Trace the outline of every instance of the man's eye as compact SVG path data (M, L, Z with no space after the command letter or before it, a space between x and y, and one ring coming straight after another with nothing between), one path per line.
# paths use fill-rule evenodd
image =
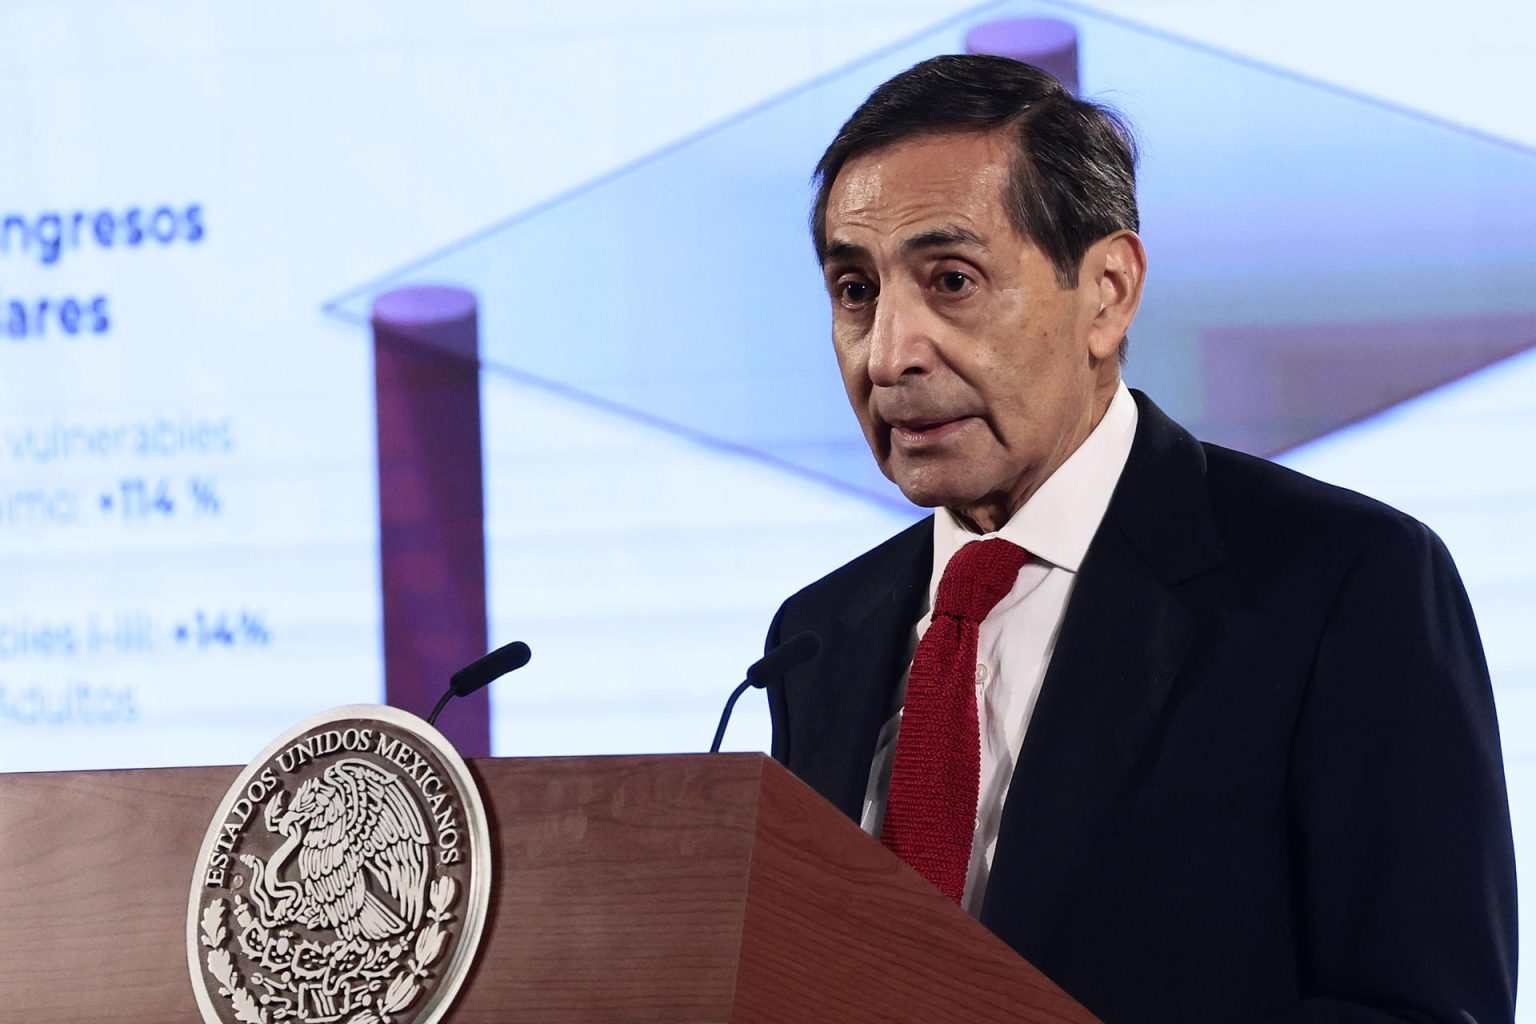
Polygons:
M968 275L958 271L947 271L938 276L937 283L940 290L950 294L961 294L973 283Z
M842 281L837 286L837 296L845 305L854 306L864 305L874 297L874 289L868 282L856 281Z

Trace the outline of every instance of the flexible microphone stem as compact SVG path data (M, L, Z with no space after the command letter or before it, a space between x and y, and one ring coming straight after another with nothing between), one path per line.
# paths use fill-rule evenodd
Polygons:
M446 705L457 693L451 688L446 690L437 702L430 714L427 720L429 725L434 725L436 720Z
M724 708L710 749L710 753L717 753L721 745L734 704L748 687L766 687L768 683L813 658L820 651L821 643L819 637L811 631L802 631L771 650L747 670L745 678L731 694Z
M454 673L450 680L448 689L439 700L428 718L428 724L432 725L450 700L455 696L468 696L504 675L526 665L532 656L527 644L521 641L514 641L480 658Z
M753 680L749 677L741 682L730 695L721 714L709 753L715 753L719 752L734 705L739 698L747 689L753 685Z

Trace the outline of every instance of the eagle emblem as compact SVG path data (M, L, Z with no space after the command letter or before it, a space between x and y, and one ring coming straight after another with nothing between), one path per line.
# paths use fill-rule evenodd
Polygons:
M246 769L230 790L205 840L189 913L189 963L205 1021L227 1024L431 1024L440 1018L471 963L488 901L489 838L483 807L462 759L425 723L396 709L351 707L320 715L283 735Z
M335 932L342 941L389 939L421 925L430 849L422 814L406 792L403 778L364 761L350 758L331 763L319 778L306 780L285 809L280 790L264 805L267 830L285 839L266 861L246 853L240 858L250 870L249 892L263 924L271 930L297 924ZM296 855L297 880L280 877Z

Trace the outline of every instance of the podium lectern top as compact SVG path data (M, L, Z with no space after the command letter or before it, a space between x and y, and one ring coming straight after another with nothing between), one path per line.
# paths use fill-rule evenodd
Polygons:
M568 758L476 759L470 762L491 818L495 861L491 906L476 965L446 1020L461 1024L509 1021L573 1024L580 1022L783 1022L1088 1022L1090 1014L795 778L761 754ZM199 1019L185 955L187 891L207 824L238 768L192 768L0 775L0 987L7 1013L34 1024L152 1024Z

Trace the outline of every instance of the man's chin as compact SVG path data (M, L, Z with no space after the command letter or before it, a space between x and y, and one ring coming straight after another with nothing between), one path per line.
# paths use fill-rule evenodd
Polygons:
M909 502L917 506L930 509L946 508L952 512L960 523L972 531L980 533L993 532L1008 520L1007 510L987 492L977 493L977 488L960 486L955 480L937 478L936 474L888 474Z
M991 489L987 474L978 471L978 463L987 455L972 449L964 452L958 450L941 453L914 453L897 450L890 452L879 461L881 470L901 491L908 501L923 508L963 508L984 500Z
M893 481L912 504L923 508L936 509L941 507L953 509L963 509L974 503L975 499L969 493L950 486L944 486L934 481L893 478Z

